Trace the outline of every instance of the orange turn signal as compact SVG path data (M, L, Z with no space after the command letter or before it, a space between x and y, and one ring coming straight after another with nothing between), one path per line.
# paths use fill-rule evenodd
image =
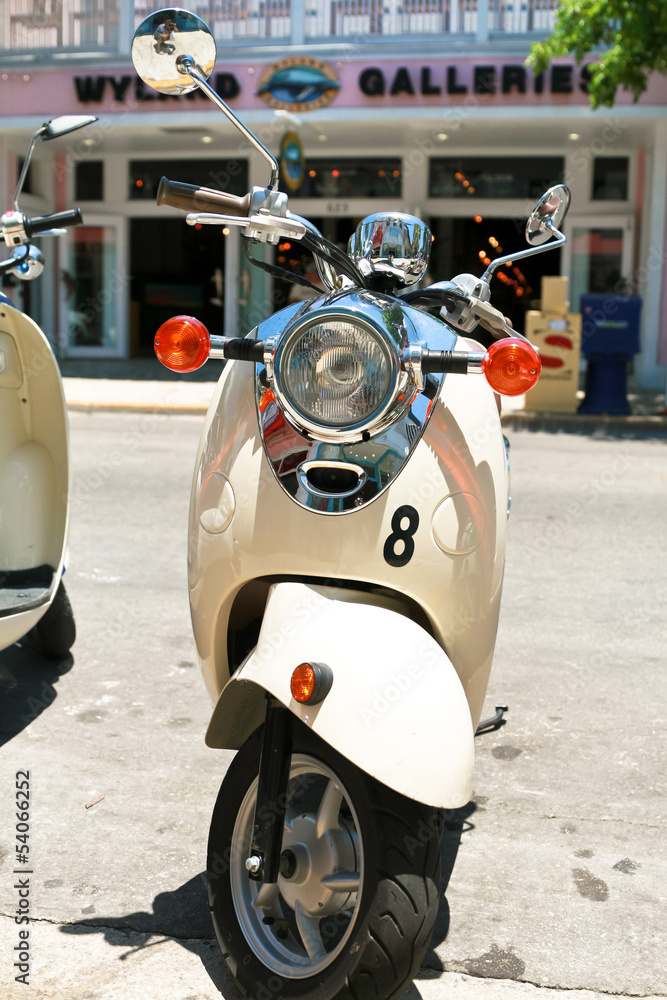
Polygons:
M193 317L182 315L167 320L158 330L154 339L154 350L160 362L171 370L187 373L200 368L210 356L210 335L203 323Z
M529 342L516 338L504 338L492 344L487 351L482 361L482 369L491 387L500 394L510 396L524 394L536 384L540 376L541 366L539 354Z
M329 693L333 680L332 670L327 666L322 664L303 662L293 671L290 683L291 696L299 703L317 704Z

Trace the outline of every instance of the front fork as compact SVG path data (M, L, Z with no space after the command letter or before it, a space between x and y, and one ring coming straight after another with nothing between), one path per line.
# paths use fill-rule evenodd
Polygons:
M267 693L266 698L266 712L260 760L251 852L245 863L250 878L261 883L276 883L281 870L281 853L292 747L292 713Z

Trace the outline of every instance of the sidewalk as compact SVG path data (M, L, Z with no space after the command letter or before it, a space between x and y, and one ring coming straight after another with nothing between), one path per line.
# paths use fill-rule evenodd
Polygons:
M159 409L182 414L202 414L206 412L223 364L211 361L196 372L178 378L153 359L146 358L127 361L61 361L66 400L70 409L89 411L95 410L141 412ZM557 432L627 434L667 436L667 417L664 394L639 390L628 395L633 412L631 416L576 414L529 411L523 409L523 397L503 399L503 424L506 428Z
M631 415L561 413L523 409L523 397L504 397L502 419L504 426L513 430L522 429L537 431L578 433L587 434L598 432L614 435L618 434L662 436L667 436L667 414L664 394L645 390L628 391L628 399L632 411ZM580 390L577 395L580 401L584 398L584 393Z

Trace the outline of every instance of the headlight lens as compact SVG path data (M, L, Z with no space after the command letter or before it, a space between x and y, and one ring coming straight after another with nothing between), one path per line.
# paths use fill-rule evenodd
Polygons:
M310 423L329 428L357 427L366 425L384 410L392 399L397 377L397 360L384 338L375 330L343 318L323 320L308 328L295 331L279 348L276 366L277 387L285 402Z

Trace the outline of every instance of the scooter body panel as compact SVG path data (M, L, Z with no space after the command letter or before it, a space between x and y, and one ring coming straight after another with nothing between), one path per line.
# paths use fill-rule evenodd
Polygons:
M34 322L13 307L0 302L0 350L4 358L0 376L0 420L3 430L0 440L0 574L46 566L53 570L53 582L46 600L36 608L32 607L12 613L9 607L0 618L0 648L5 648L27 633L48 609L62 572L67 540L69 507L69 435L66 404L58 365L47 339Z
M278 583L271 587L257 647L222 691L208 729L207 745L238 749L265 717L264 691L268 691L328 743L362 769L401 794L439 808L458 808L470 799L474 755L472 721L460 680L439 644L417 624L396 611L382 606L372 594L294 583ZM314 705L300 704L291 697L290 680L293 669L303 661L325 664L332 672L334 682L323 700Z
M447 375L420 440L394 482L363 508L334 516L302 508L280 487L264 454L257 418L253 366L232 362L224 369L206 419L198 454L190 507L189 550L189 589L195 638L208 691L215 702L230 677L229 637L263 617L271 582L282 580L338 581L342 587L382 588L401 597L404 615L420 623L449 657L467 697L473 728L479 720L494 648L502 584L507 503L507 467L496 398L482 376ZM400 552L401 541L394 541L397 510L408 505L419 515L412 558L402 566L389 565L384 555L389 538Z

